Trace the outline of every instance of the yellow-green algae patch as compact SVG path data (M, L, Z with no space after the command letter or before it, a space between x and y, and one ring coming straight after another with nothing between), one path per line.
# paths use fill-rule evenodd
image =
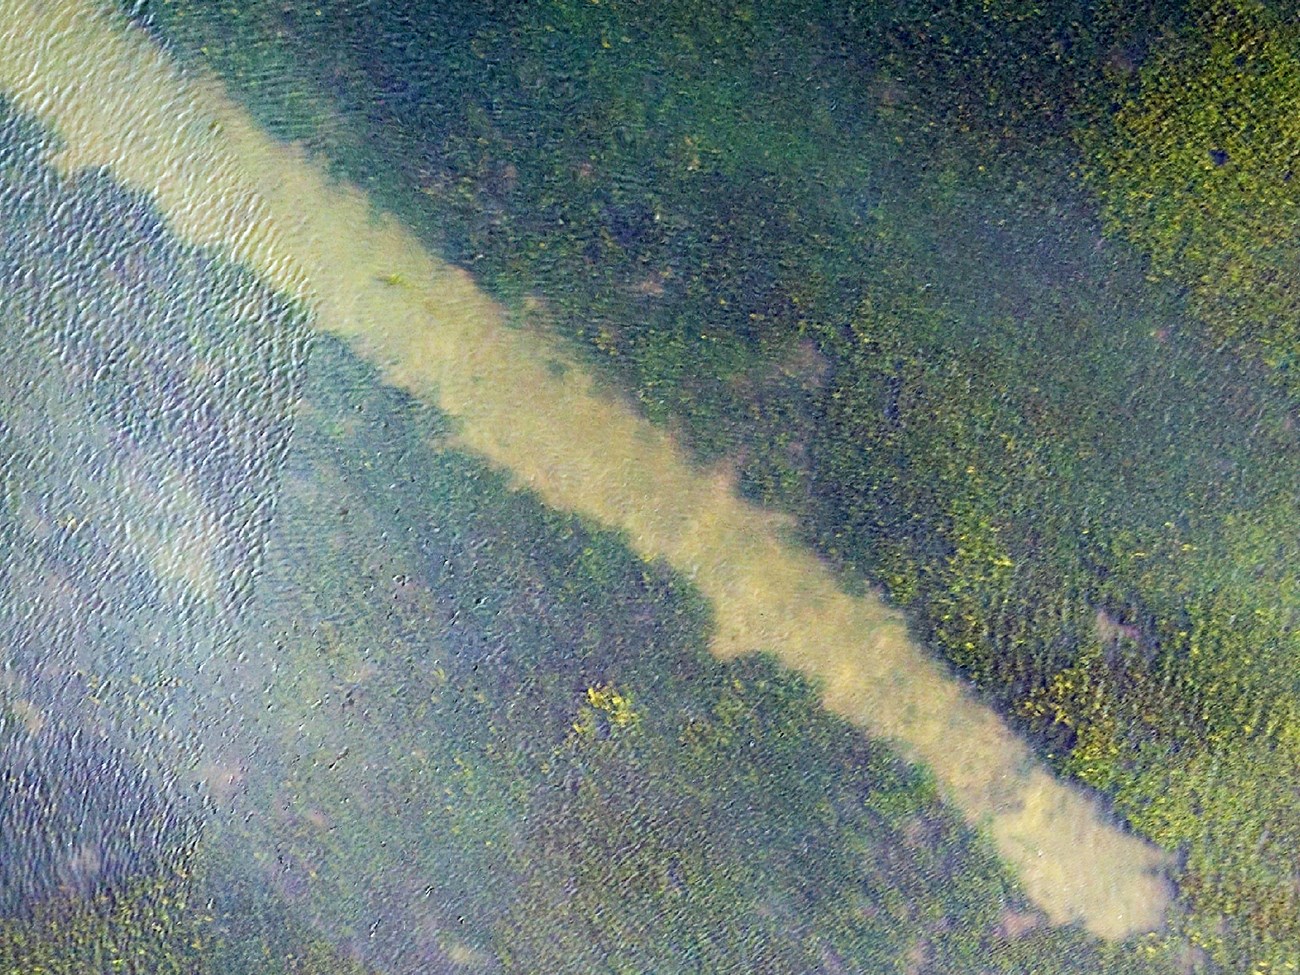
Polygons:
M1149 258L1153 272L1188 289L1190 305L1215 338L1277 370L1277 380L1294 390L1300 338L1296 323L1300 311L1295 240L1300 218L1300 181L1294 180L1300 124L1300 32L1293 17L1260 0L1200 0L1191 4L1192 26L1164 38L1140 73L1140 83L1101 130L1082 130L1077 137L1088 155L1088 177L1103 203L1107 232L1127 238Z
M298 149L275 143L211 81L184 75L141 33L126 29L85 0L10 0L0 41L0 88L61 138L61 168L107 167L122 182L151 194L176 232L190 241L221 248L309 307L318 329L345 337L398 385L458 418L459 443L506 469L550 504L622 530L644 558L661 557L692 578L713 604L717 626L712 649L723 658L763 648L822 681L827 706L873 734L893 738L908 756L931 767L947 795L993 838L1031 896L1055 922L1080 921L1097 934L1116 938L1159 925L1169 898L1162 852L1108 822L1094 799L1050 776L1006 725L909 638L903 619L873 596L850 597L812 554L788 541L785 520L737 499L730 478L696 471L667 435L595 388L589 374L535 330L515 328L466 273L434 258L397 221L376 213L364 193L333 181Z

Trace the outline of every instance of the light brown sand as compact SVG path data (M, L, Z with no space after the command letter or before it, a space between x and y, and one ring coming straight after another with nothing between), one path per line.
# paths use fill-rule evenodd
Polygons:
M461 444L511 472L550 504L622 529L639 554L664 558L689 575L714 604L718 625L714 651L724 657L763 648L824 682L826 706L873 734L894 739L906 755L931 767L947 794L972 821L986 828L1034 901L1056 922L1080 920L1096 933L1114 938L1158 926L1168 902L1161 852L1107 823L1091 798L1050 776L994 713L978 703L909 637L902 619L874 597L849 598L812 554L783 540L782 519L737 499L727 478L694 471L669 437L593 387L588 375L536 331L507 327L502 310L463 272L438 260L392 219L376 216L361 191L333 183L302 153L272 142L212 81L184 78L143 35L100 13L92 0L0 0L0 88L64 138L60 167L108 167L117 179L150 193L181 237L222 248L310 306L319 329L345 337L392 382L458 417Z

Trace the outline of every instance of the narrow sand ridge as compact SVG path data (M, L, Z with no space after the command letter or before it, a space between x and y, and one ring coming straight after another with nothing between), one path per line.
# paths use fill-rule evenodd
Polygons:
M1056 922L1081 920L1098 935L1117 937L1158 926L1170 894L1158 871L1168 861L1157 849L1107 824L1094 800L1051 777L994 713L983 707L910 639L901 617L873 597L849 598L815 557L785 540L782 519L737 499L728 480L699 473L665 434L593 388L590 378L539 333L506 326L504 312L463 272L439 261L393 219L377 217L362 192L333 182L299 151L275 143L213 82L183 76L144 35L100 11L92 0L1 0L0 89L62 137L61 168L108 167L118 180L151 194L180 237L223 249L311 307L317 329L344 336L392 382L458 417L460 443L513 474L552 505L622 529L641 556L663 558L692 577L715 606L719 657L765 649L824 682L826 705L870 733L894 739L908 756L929 766L967 818L986 827L1036 903Z

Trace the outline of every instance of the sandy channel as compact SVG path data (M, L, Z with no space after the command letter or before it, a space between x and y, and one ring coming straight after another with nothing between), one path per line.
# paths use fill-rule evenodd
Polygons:
M223 250L309 305L318 329L345 337L392 382L457 417L460 443L504 469L554 506L620 529L642 557L662 557L691 577L714 604L718 629L712 649L722 658L763 648L824 683L826 705L873 735L888 737L909 757L930 767L951 800L990 834L1031 898L1055 922L1080 921L1099 936L1118 937L1159 926L1170 896L1162 852L1108 823L1094 799L1052 777L994 713L978 703L910 638L901 617L872 596L850 598L812 554L789 542L782 519L737 499L728 479L694 470L668 436L595 388L589 376L539 331L508 326L504 311L463 272L440 261L392 219L378 216L360 190L331 181L316 163L267 135L211 80L183 75L147 38L89 0L0 0L0 87L17 105L57 132L64 145L55 161L63 170L106 166L119 181L150 194L180 237Z

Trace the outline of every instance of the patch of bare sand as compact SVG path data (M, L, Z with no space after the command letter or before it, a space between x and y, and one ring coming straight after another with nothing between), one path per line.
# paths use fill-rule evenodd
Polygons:
M824 682L826 705L873 734L894 739L908 756L931 767L949 798L989 832L1033 899L1055 923L1080 920L1099 935L1117 937L1158 926L1169 899L1160 851L1108 823L1095 801L1049 775L996 715L980 705L909 637L901 618L873 597L850 598L812 554L783 540L782 519L737 499L728 480L694 471L671 440L619 402L601 395L581 368L535 331L508 327L502 310L463 272L437 260L391 218L377 216L361 191L335 183L300 152L274 143L212 81L182 76L144 36L103 13L91 0L1 0L0 87L65 140L58 161L64 168L108 167L120 181L152 194L178 234L191 241L220 247L311 307L318 328L345 337L393 382L460 418L458 439L555 505L622 529L641 556L663 558L692 577L715 606L718 628L713 650L724 657L765 648Z

